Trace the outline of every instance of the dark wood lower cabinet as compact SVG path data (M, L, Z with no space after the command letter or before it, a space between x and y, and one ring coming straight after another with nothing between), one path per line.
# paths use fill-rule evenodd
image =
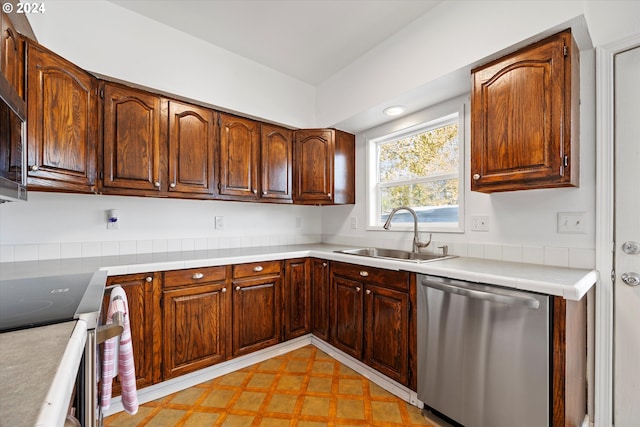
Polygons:
M283 340L289 340L304 335L310 332L311 315L310 306L309 259L294 259L285 261L285 276L283 298L283 314L284 318L283 325L284 329Z
M158 273L143 273L108 277L107 286L121 285L127 296L129 311L129 318L134 361L136 372L136 385L138 389L151 385L158 381L158 377L161 359L158 353L160 340L156 333L159 329L156 320L157 313L155 292L159 289L160 282ZM103 309L103 317L107 313L110 293L106 292L104 300ZM119 382L116 377L113 387L113 395L119 395L121 390Z
M233 333L232 356L234 357L249 353L280 343L281 325L280 297L282 284L281 269L281 262L267 262L263 263L242 264L234 266L233 295Z
M311 258L310 279L311 305L310 309L311 315L311 331L314 335L323 340L328 342L330 338L330 289L329 262L326 260Z
M352 356L363 361L368 365L402 384L410 386L415 383L416 360L409 355L415 348L415 340L413 336L415 317L411 310L412 288L415 284L409 273L374 268L336 262L331 264L331 326L330 343L339 349Z
M229 299L225 282L165 290L163 294L163 313L164 333L163 376L165 380L224 361L227 356L226 346L229 312Z

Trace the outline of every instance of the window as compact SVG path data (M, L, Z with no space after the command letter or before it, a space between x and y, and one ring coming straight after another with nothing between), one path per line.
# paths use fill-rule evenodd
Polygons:
M368 225L371 230L381 228L394 207L407 206L413 208L424 231L457 232L463 231L463 200L464 188L462 174L464 161L463 150L464 145L463 130L463 110L456 108L456 112L398 131L369 140L368 145L368 156L369 162ZM393 216L391 229L402 230L413 226L413 217L407 210L402 210Z

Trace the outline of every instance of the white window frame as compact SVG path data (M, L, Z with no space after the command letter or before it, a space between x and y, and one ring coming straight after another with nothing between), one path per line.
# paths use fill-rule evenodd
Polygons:
M391 122L367 132L366 139L366 158L367 180L366 205L366 230L384 230L379 219L381 215L380 209L381 189L402 184L420 183L458 177L458 223L431 223L419 222L420 231L451 233L463 233L465 221L464 208L465 182L464 170L465 158L465 105L458 100L454 100L428 108L409 117ZM379 174L377 156L377 144L399 139L458 121L458 140L459 148L458 171L450 173L430 176L426 178L418 178L379 184L378 179ZM395 223L388 231L402 231L413 230L413 223Z

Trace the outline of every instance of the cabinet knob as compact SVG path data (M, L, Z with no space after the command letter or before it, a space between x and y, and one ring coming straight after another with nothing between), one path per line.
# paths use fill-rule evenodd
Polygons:
M172 188L176 188L176 183L171 183L170 186Z
M479 180L481 176L479 175L481 174L477 174L477 173L473 175L473 179L475 180Z
M252 190L253 194L257 194L257 189L254 189Z
M235 290L238 291L242 290L241 289L241 287L240 286L236 286Z
M37 171L39 170L39 166L37 165L32 165L30 168L31 171Z
M255 272L259 272L263 271L263 267L261 266L257 266L253 268L254 273Z
M224 288L222 288L221 291L222 293L226 293L227 291L226 287Z
M204 274L199 272L192 274L192 279L196 280L201 279L204 277Z
M145 278L145 281L148 282L152 282L153 280L154 279L150 276L149 276Z
M332 193L328 193L327 195L330 199L332 197Z
M325 267L329 266L328 265L328 263L324 262L322 262L322 266Z
M155 183L154 181L154 187L159 188L160 186L160 182L156 181Z
M373 292L369 289L368 289L364 292L368 295L369 295Z
M370 274L366 271L361 271L359 272L360 276L364 277L368 277L369 275Z
M361 290L361 288L360 287L356 287L356 292L360 292Z
M261 194L266 195L269 193L267 191L262 191L264 192Z

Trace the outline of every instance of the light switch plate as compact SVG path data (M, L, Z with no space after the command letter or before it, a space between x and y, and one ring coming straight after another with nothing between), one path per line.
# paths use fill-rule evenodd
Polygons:
M474 231L489 231L489 216L485 215L477 215L475 216L471 216L471 230Z
M224 226L223 216L215 216L215 223L214 225L216 230L221 230L225 227Z
M587 234L586 221L586 212L558 212L557 221L557 232L563 234Z

